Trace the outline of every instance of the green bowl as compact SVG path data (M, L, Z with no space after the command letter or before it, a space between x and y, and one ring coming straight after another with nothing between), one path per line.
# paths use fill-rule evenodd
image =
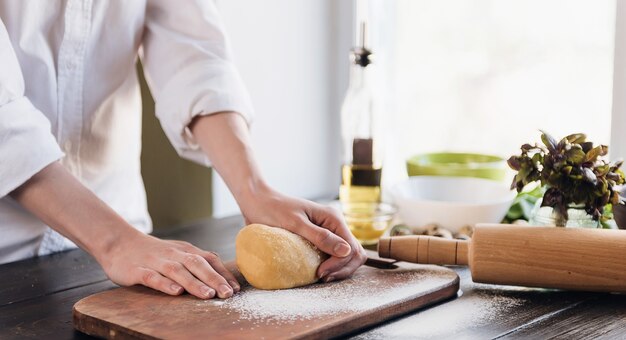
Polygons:
M441 152L416 155L407 160L407 171L409 176L442 176L465 177L472 177L489 179L501 181L505 179L507 170L506 161L502 158L497 156L480 154L464 153Z

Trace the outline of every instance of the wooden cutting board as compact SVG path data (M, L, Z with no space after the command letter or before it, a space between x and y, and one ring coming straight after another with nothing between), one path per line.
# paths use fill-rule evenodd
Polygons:
M242 286L242 291L229 299L200 300L190 295L171 296L140 286L119 288L99 293L83 299L75 304L73 314L75 329L90 335L108 338L127 338L204 339L208 338L231 339L293 339L326 338L344 335L455 296L459 288L459 279L455 272L447 268L398 262L394 264L380 262L372 264L369 260L370 266L362 266L351 278L337 282L316 284L296 289L273 291L257 290L246 284Z

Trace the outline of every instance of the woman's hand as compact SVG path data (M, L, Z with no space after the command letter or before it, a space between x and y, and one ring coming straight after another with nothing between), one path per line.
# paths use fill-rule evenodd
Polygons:
M112 281L123 286L141 284L172 295L182 294L183 289L200 298L210 298L216 296L224 299L240 289L233 275L226 269L217 255L197 248L188 243L179 241L166 241L144 234L133 228L122 218L84 186L59 163L55 162L42 170L10 194L12 197L44 222L74 242L95 257Z
M327 282L348 277L364 263L366 259L365 251L348 229L339 213L335 209L312 202L287 196L266 188L241 201L240 206L245 219L247 223L260 223L272 226L280 227L300 235L314 244L317 248L332 256L322 264L318 269L318 277Z
M202 250L186 242L181 241L161 240L151 236L138 233L134 233L133 237L122 241L114 247L104 256L97 256L109 278L115 283L125 286L140 284L171 295L180 295L184 290L201 299L209 299L215 297L228 298L241 289L235 278L225 267L217 254L212 252Z
M302 236L331 257L319 266L318 276L326 281L345 278L354 272L366 259L365 253L358 241L354 238L341 218L335 210L312 202L287 196L270 189L263 179L253 154L246 124L242 117L234 112L222 112L207 116L196 117L189 126L195 138L233 194L245 218L248 223L260 223L284 228Z

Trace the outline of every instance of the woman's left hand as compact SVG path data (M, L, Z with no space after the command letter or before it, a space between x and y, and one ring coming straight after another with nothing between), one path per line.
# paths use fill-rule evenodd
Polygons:
M362 265L366 259L365 251L349 230L340 214L335 209L309 201L288 196L269 189L264 189L240 203L246 223L259 223L283 228L299 235L310 241L320 250L331 256L319 266L317 274L319 278L327 282L348 277Z
M262 178L253 154L247 126L242 116L234 112L227 111L206 116L196 117L189 126L193 135L235 197L247 223L259 223L282 228L298 234L308 240L321 250L332 256L318 267L318 276L326 281L345 278L349 276L365 262L366 258L364 250L348 229L341 216L333 209L309 201L291 197L273 190Z

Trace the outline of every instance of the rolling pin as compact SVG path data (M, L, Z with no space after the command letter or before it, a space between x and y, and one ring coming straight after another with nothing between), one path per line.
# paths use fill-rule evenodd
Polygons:
M399 236L379 239L378 252L381 257L422 264L457 265L468 265L474 282L507 285L550 288L585 291L610 292L626 292L626 231L574 228L539 227L487 224L475 226L474 233L470 241L445 239L431 236Z

